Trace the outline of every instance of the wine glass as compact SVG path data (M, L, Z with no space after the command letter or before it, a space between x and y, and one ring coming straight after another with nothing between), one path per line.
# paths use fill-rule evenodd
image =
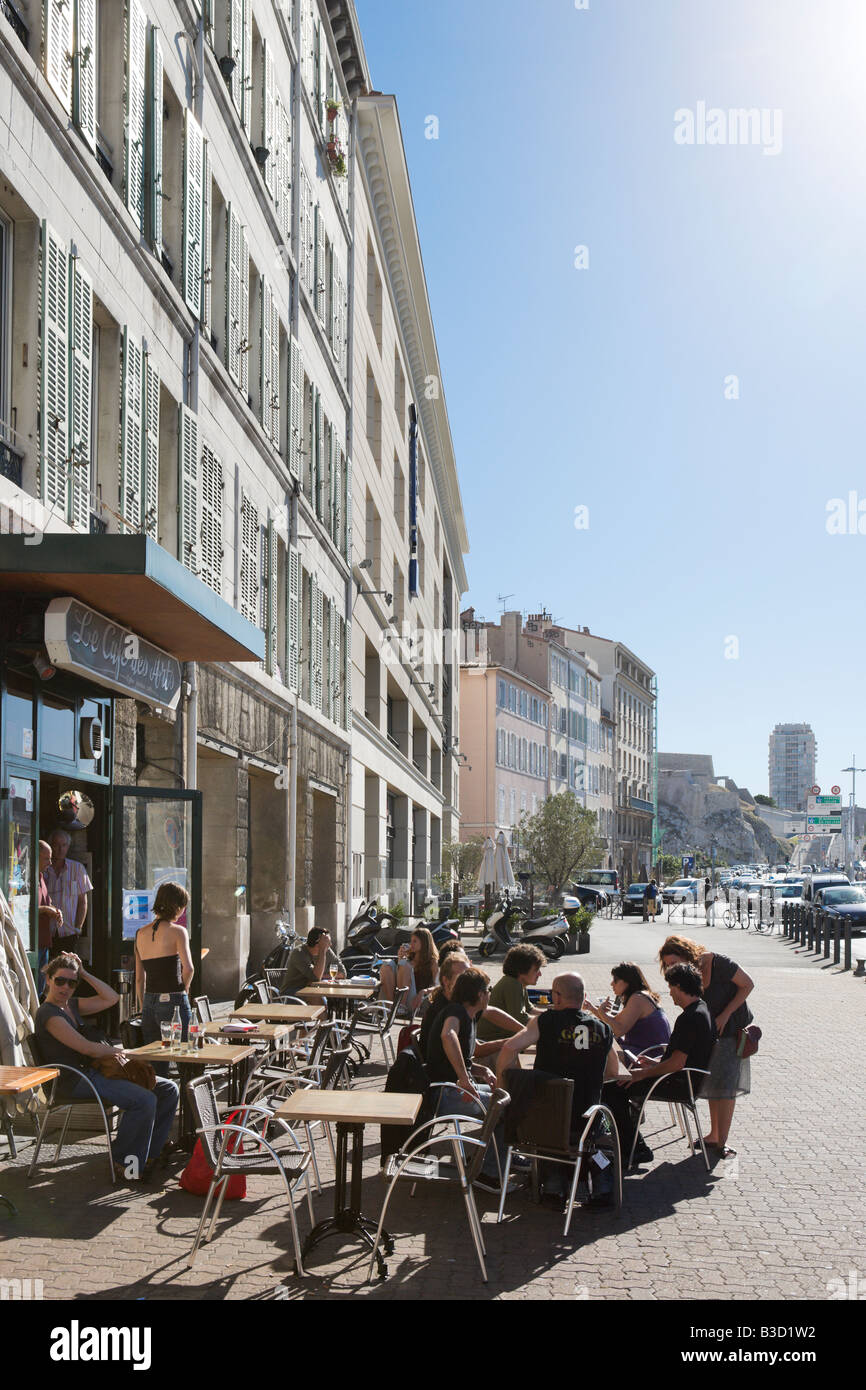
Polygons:
M335 982L338 974L339 967L332 963L329 967L329 977L332 984Z

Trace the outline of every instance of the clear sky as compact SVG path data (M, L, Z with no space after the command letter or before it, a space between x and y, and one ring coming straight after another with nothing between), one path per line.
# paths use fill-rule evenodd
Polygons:
M589 0L588 10L559 0L356 0L374 87L398 96L469 534L469 603L490 620L506 605L532 611L544 604L558 620L624 641L659 674L659 742L662 750L713 753L716 770L766 792L768 735L776 721L810 722L818 741L818 781L828 789L855 754L866 768L863 686L866 648L861 632L866 566L866 370L866 0ZM753 142L719 143L720 117L743 107L766 113ZM841 525L830 503L863 502L863 533L830 533ZM575 529L576 507L588 507L588 528ZM588 247L588 267L574 266L579 246ZM430 115L438 117L438 139L426 139Z

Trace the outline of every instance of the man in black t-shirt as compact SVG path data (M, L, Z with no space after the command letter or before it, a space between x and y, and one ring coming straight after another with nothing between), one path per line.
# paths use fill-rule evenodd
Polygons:
M683 962L670 968L665 974L672 1000L682 1011L677 1019L662 1059L656 1062L640 1059L629 1077L606 1085L602 1101L613 1111L618 1128L623 1159L627 1159L634 1137L641 1101L655 1080L660 1077L666 1078L653 1092L653 1099L678 1101L689 1100L688 1079L677 1074L687 1067L707 1071L715 1037L713 1021L703 998L701 975L695 966ZM634 1157L638 1162L651 1160L652 1152L639 1135Z

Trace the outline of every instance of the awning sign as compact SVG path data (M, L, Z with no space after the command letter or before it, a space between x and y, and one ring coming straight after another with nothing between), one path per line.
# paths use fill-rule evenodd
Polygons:
M48 605L45 616L45 642L50 662L59 668L72 671L124 695L141 699L160 707L176 709L181 689L181 666L176 658L74 598L67 597L54 600Z

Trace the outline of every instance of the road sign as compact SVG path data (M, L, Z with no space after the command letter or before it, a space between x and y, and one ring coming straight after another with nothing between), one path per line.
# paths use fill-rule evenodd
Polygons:
M841 816L823 815L818 815L814 816L807 816L807 826L817 832L819 828L822 833L834 830L841 831Z
M831 787L831 791L834 795L840 793L841 789L839 785L835 785Z
M810 788L810 795L819 795L821 790L820 786L816 784Z

